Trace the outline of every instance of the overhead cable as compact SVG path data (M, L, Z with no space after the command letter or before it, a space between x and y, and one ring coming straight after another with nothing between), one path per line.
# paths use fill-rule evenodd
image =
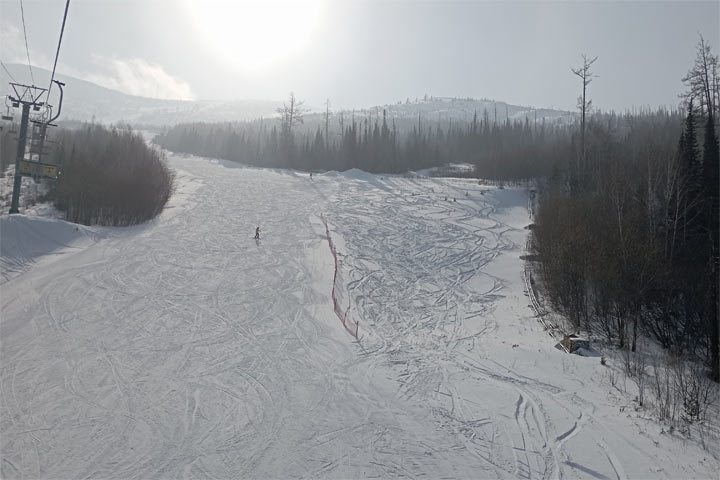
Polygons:
M57 47L56 54L54 62L49 86L47 92L47 100L49 103L50 92L53 82L60 50L63 35L66 22L69 6L70 0L66 0L66 4L62 24L59 39Z
M3 62L0 59L0 64L12 81L12 82L17 83L18 83L14 78Z
M21 16L23 26L23 30L27 56L28 62L28 66L33 86L35 82L31 64L28 44L24 14L23 2L24 1L20 0Z

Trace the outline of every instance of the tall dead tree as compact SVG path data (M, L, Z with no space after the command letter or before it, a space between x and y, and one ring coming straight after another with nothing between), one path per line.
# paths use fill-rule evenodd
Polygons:
M304 102L296 99L294 92L290 92L288 101L283 103L283 106L276 109L276 111L280 116L280 145L282 154L291 160L290 164L293 165L292 160L295 152L294 145L293 126L303 123L303 115L309 110L304 106Z
M716 121L717 119L720 107L720 74L718 67L719 61L717 56L712 54L710 45L704 39L701 34L697 46L697 52L694 66L682 80L687 85L688 90L681 95L687 101L694 100L699 107L701 116L712 116Z
M330 114L329 109L330 105L330 101L328 98L326 101L325 123L325 146L326 152L329 151L329 116Z
M589 70L598 57L590 59L584 54L582 54L583 62L582 66L575 68L571 68L572 73L581 78L582 82L582 94L578 99L578 108L581 113L581 150L576 169L576 182L580 183L584 176L586 167L586 144L585 140L586 124L586 117L592 106L592 101L587 99L587 87L592 81L592 79L598 77Z
M303 115L309 110L304 105L304 101L297 100L293 92L290 92L288 101L284 102L282 107L277 107L276 112L280 115L281 125L281 129L286 130L288 134L292 134L292 129L294 125L303 123Z

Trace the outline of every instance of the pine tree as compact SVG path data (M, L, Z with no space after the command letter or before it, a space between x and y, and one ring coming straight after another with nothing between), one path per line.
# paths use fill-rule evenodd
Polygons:
M686 253L691 254L696 253L697 242L699 233L700 221L700 202L702 198L701 183L702 176L694 113L692 99L688 105L688 111L685 122L684 133L682 137L682 149L680 153L681 173L686 193L681 235L681 244Z
M720 272L720 237L720 204L719 200L720 194L720 155L717 136L715 130L713 115L713 109L708 109L709 113L706 122L703 152L703 193L704 200L703 204L706 222L706 227L709 234L711 270L709 307L707 317L711 342L711 375L714 381L720 381L720 318L718 318L718 276Z

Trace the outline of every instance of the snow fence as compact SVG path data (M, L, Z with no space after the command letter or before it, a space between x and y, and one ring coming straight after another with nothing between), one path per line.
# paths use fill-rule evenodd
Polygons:
M348 301L348 308L344 311L342 310L341 303L338 297L343 298L342 290L338 285L337 280L339 268L337 253L334 243L330 234L328 225L325 217L320 217L325 227L329 246L334 259L334 275L331 295L335 313L347 331L357 339L358 335L359 322L350 322L348 318L348 314L350 306Z

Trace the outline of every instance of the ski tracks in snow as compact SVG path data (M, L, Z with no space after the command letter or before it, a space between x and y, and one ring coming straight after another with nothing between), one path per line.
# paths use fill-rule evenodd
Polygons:
M499 322L516 321L496 312L496 307L510 292L507 279L490 273L492 264L503 254L519 256L525 243L524 225L506 224L497 208L508 208L497 196L514 194L512 190L504 192L459 179L407 179L388 176L380 189L373 182L351 181L335 196L330 218L345 247L342 271L355 320L359 320L361 343L370 354L364 358L364 368L371 371L389 368L395 372L399 397L428 409L431 417L458 442L452 449L478 461L483 475L504 478L563 478L573 470L585 475L593 470L571 461L565 445L583 436L582 445L592 444L606 459L613 477L626 478L618 458L599 435L586 431L589 415L560 395L568 388L528 377L489 358L482 348L483 341L498 336ZM556 432L569 416L577 419L568 430ZM518 207L527 204L522 191L515 189ZM517 313L532 321L529 307Z
M2 393L2 477L28 476L129 478L154 477L282 477L311 474L316 466L309 460L308 424L326 423L332 427L345 419L349 407L342 402L348 375L334 370L334 360L351 357L351 346L329 339L327 324L317 319L317 309L327 304L324 293L311 288L305 250L323 242L306 220L318 212L317 197L291 174L250 169L231 169L209 165L205 159L176 160L195 178L201 179L191 200L173 207L150 225L122 230L73 258L60 272L36 269L3 285L4 298L25 295L25 302L3 302ZM248 238L259 224L265 236L259 243Z
M619 439L596 418L593 405L577 395L584 382L547 375L534 363L548 356L513 337L536 322L515 284L522 283L518 258L525 243L526 199L521 189L496 189L457 179L355 178L351 175L317 175L313 181L292 172L222 167L203 159L171 157L173 167L182 169L186 187L160 218L145 226L121 229L81 253L59 258L51 267L35 267L4 282L0 375L2 478L172 478L527 478L628 478L615 445ZM338 293L352 323L359 321L359 343L346 333L334 314L331 299L333 263L319 216L327 218L339 254ZM517 369L512 350L527 349ZM258 224L263 234L259 242L250 238Z

